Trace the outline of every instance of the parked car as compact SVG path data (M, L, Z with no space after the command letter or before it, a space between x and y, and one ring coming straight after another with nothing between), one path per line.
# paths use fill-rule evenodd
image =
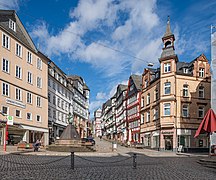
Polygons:
M93 146L94 144L95 146L95 140L91 137L87 137L89 138L82 138L82 142L85 142L83 143L87 142L91 142Z

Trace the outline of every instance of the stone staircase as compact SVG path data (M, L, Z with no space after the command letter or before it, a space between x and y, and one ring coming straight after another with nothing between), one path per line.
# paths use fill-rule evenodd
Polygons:
M66 145L68 146L64 145L56 145L55 144L47 146L46 150L50 151L63 152L95 152L96 150L95 151L95 146L72 146Z
M203 166L211 168L216 168L216 156L208 158L198 160L197 163L201 164Z

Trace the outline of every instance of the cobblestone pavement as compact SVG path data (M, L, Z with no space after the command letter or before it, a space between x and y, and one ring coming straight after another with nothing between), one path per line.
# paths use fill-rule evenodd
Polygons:
M137 154L137 168L133 170L133 158L129 156L123 156L119 155L110 157L89 156L75 155L75 168L71 170L71 160L70 156L49 156L21 155L9 154L0 156L0 179L4 180L7 179L61 179L94 180L113 179L111 180L120 179L132 179L130 180L142 179L155 180L162 179L166 180L171 179L180 180L184 179L213 180L216 176L216 169L206 168L197 163L197 157L149 157L141 154Z
M88 180L129 180L136 180L140 179L145 180L168 180L172 179L179 180L190 180L194 179L199 180L213 180L216 176L216 169L208 168L204 167L197 163L200 157L190 157L178 156L172 152L160 152L143 149L139 150L132 148L126 148L119 145L116 151L112 151L112 144L103 140L101 141L96 138L96 148L97 152L87 153L75 153L74 170L71 167L71 158L70 153L64 153L50 152L42 150L39 152L25 152L20 154L0 153L0 179L3 180L9 179L13 180L22 179L65 179ZM133 153L137 153L137 168L133 169Z

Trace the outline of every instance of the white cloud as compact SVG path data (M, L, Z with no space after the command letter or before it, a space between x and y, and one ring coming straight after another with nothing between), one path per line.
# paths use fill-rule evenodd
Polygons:
M98 92L96 96L96 100L103 100L107 98L107 97L106 93L100 92Z
M114 76L132 68L133 68L133 71L138 69L141 71L141 67L135 58L135 60L131 57L110 49L120 50L126 54L139 55L146 61L149 57L146 58L140 53L143 49L156 36L150 31L159 24L159 19L156 13L156 0L133 0L135 1L127 0L121 1L117 3L113 0L80 0L76 8L72 9L70 12L71 22L64 27L66 28L55 34L49 33L47 25L43 22L35 27L33 29L31 33L35 39L37 39L39 43L43 45L45 53L51 57L53 56L67 54L74 60L85 62L89 64L98 71L104 73L107 77ZM100 32L107 35L98 37L92 40L86 39L86 36L97 33ZM122 19L121 17L124 13L128 14L128 18ZM112 49L105 47L99 44L104 44L108 46ZM156 51L152 50L152 52L156 55ZM143 64L147 64L147 62L143 62Z
M0 5L0 9L8 9L19 10L19 6L21 2L22 3L23 0L19 1L21 0L1 0Z

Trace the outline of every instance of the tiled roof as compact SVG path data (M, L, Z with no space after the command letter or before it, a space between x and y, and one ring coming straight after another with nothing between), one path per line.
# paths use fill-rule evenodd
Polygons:
M131 79L132 78L137 90L141 90L142 88L142 76L140 75L131 75Z

